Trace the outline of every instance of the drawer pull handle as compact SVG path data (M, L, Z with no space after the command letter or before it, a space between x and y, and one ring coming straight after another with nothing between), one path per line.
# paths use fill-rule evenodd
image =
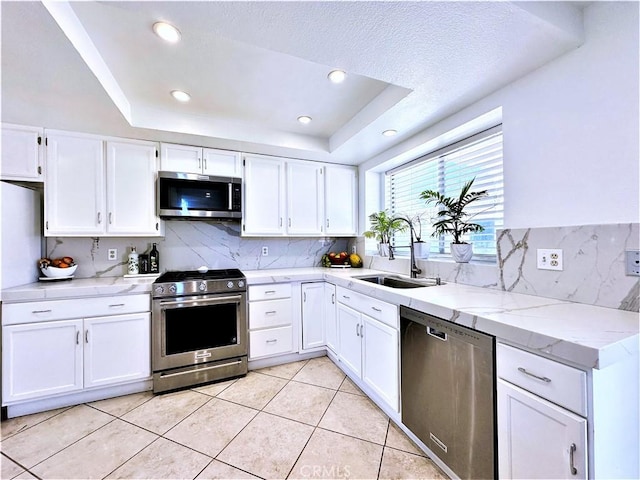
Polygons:
M374 311L378 312L382 312L382 310L376 307L371 307Z
M266 295L271 295L276 293L276 291L274 290L268 290L263 293Z
M265 312L265 315L273 315L277 313L276 311L269 311Z
M546 383L550 383L551 381L552 380L547 377L542 377L529 372L524 368L522 367L518 367L518 371L527 375L533 377Z
M277 343L277 339L272 339L270 340L266 340L267 345L268 344L272 344Z
M577 448L575 443L570 444L570 471L572 475L577 475L577 470L575 466L574 465L574 452L575 454Z
M349 296L343 295L342 296L343 298L348 300L351 298Z
M47 310L40 310L32 311L32 314L39 314L50 313L53 311L49 309Z
M124 302L119 304L111 304L110 303L109 308L120 308L125 306Z

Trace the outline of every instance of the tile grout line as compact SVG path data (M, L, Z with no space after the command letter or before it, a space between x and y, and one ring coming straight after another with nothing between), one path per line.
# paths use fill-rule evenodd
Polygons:
M383 445L380 459L378 467L378 470L377 479L380 480L380 476L382 464L384 458L385 450L387 444L387 440L389 435L390 428L390 422L391 422L390 418L387 418L387 428L385 436L384 445Z
M19 430L14 433L9 435L6 437L1 438L1 441L4 441L26 431L38 425L56 417L57 416L69 410L75 406L75 405L67 407L61 407L62 411L59 412L32 425L23 425ZM34 414L41 413L42 412L38 412ZM12 420L11 418L6 420ZM16 418L21 418L19 417L13 417Z
M0 452L0 456L4 456L5 457L18 466L23 469L23 472L18 473L18 474L11 478L14 478L25 473L26 472L32 475L36 478L40 480L41 477L39 477L32 472L31 471L31 470L12 458L4 452Z

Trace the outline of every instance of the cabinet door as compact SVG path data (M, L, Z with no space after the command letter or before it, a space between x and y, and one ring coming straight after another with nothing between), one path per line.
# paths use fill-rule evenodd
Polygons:
M42 161L42 152L41 148L43 133L43 129L35 127L29 127L16 125L2 124L2 152L0 173L2 179L13 180L19 180L43 182Z
M335 285L329 283L325 283L324 291L325 317L325 329L326 345L335 353L339 353L338 332L337 318L336 289Z
M345 235L352 236L357 234L357 171L356 167L337 166L325 166L325 233L328 235Z
M337 307L338 327L338 340L340 347L338 358L342 362L360 378L362 370L361 350L362 350L360 333L361 327L361 314L358 312L344 305L339 303Z
M45 188L45 235L90 236L104 233L106 221L105 214L105 167L102 140L89 136L74 136L70 134L47 132L46 158L47 162Z
M149 142L133 143L108 141L107 146L107 233L118 235L146 235L150 236L159 235L160 231L159 226L160 221L156 214L156 181L157 169L156 144Z
M238 177L242 177L241 158L241 154L237 152L222 150L202 148L203 168L203 173L208 175L217 176Z
M325 346L325 324L324 320L325 293L324 282L317 282L313 283L302 283L302 342L303 350Z
M587 463L586 420L562 408L505 381L499 379L497 391L498 403L498 445L500 478L557 479L587 479Z
M285 233L284 222L285 199L284 180L284 163L283 159L277 159L248 155L244 157L243 216L243 235L279 236Z
M8 403L79 390L83 388L82 369L82 344L80 340L82 328L82 320L57 321L5 326L2 333L3 401Z
M362 330L362 379L397 412L399 408L399 342L397 330L363 314L361 318L364 326Z
M287 162L286 172L287 178L287 234L292 235L321 235L323 231L323 199L324 193L323 186L323 169L312 162L299 163L295 162Z
M84 320L84 388L120 383L149 377L151 373L150 364L150 313L126 314L125 315L98 317Z
M193 146L165 143L161 143L160 170L165 171L188 173L202 173L202 148Z

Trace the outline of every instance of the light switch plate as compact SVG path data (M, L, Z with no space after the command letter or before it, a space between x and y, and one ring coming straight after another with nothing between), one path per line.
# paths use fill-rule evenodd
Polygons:
M640 276L640 251L636 250L627 250L625 253L626 276Z
M563 269L563 256L562 249L537 249L537 268L540 269L562 271Z

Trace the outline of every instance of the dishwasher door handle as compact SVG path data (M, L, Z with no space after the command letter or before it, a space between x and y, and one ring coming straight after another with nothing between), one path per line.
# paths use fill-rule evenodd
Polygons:
M429 335L439 339L439 340L446 341L448 340L448 335L444 332L438 330L432 327L428 326L427 325L426 333Z

